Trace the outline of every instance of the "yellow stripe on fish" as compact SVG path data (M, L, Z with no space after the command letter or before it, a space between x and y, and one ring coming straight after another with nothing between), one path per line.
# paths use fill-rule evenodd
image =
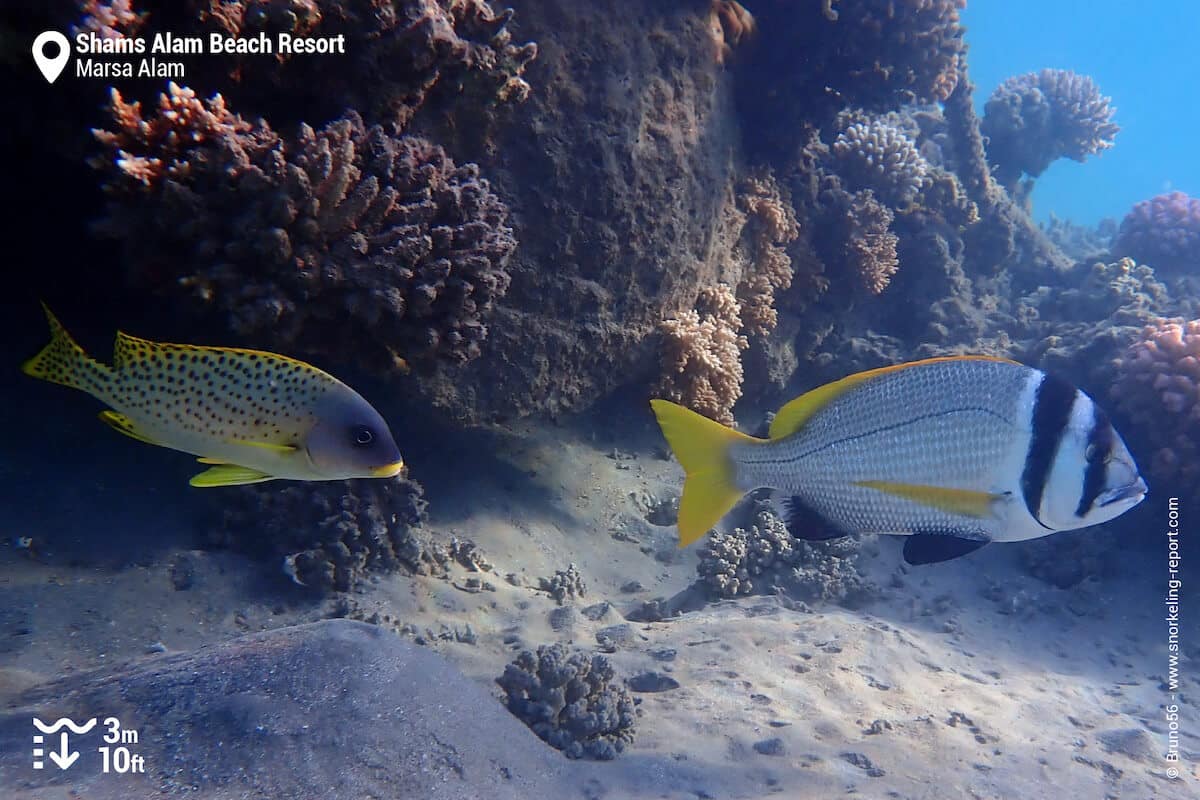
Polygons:
M204 487L255 483L272 479L331 480L361 477L393 477L403 469L403 461L388 426L376 410L354 390L327 373L307 363L266 351L160 343L118 333L111 368L89 357L45 306L52 341L21 367L27 375L85 391L110 407L99 416L111 428L140 441L193 454L212 468L192 478L191 484Z
M666 400L650 401L663 433L686 473L678 520L681 547L699 539L750 490L772 488L790 531L800 539L825 539L859 532L906 535L905 558L911 563L928 563L964 555L991 541L1015 541L1093 525L1115 518L1141 501L1147 490L1130 453L1102 410L1084 393L1057 378L1010 360L984 356L956 356L930 359L858 373L810 391L785 405L772 422L768 440L746 436Z

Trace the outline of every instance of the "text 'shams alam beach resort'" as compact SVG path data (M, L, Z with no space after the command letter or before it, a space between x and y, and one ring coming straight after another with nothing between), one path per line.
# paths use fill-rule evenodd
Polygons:
M0 799L27 800L1200 800L1200 235L1199 4L1189 0L565 0L2 0L5 291L0 337Z

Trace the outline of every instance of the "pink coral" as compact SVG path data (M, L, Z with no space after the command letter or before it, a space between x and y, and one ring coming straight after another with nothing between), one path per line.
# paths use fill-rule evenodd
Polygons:
M1153 464L1156 473L1190 482L1200 480L1200 319L1188 321L1176 318L1160 320L1146 327L1117 364L1121 378L1113 393L1117 400L1156 447Z
M1112 248L1114 255L1127 255L1153 267L1162 274L1196 274L1200 267L1200 200L1177 191L1160 195L1136 204L1123 220Z

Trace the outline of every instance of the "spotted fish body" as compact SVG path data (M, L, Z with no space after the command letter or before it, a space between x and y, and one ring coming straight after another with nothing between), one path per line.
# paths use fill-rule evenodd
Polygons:
M100 415L107 424L136 439L196 455L214 468L193 478L193 485L207 486L257 482L271 479L322 480L396 475L402 468L399 452L385 422L366 400L336 378L308 364L276 354L252 350L159 343L118 333L111 367L90 358L47 309L52 335L50 344L22 367L26 374L86 391L111 408Z
M1131 456L1102 411L1083 392L1040 371L1010 361L984 357L954 357L917 362L855 375L805 394L779 411L767 441L748 437L712 423L664 401L652 401L664 431L688 473L681 509L680 532L683 543L702 535L744 493L764 486L774 489L789 529L800 538L821 539L857 532L908 535L904 554L911 563L926 563L962 555L992 541L1016 541L1093 525L1116 517L1139 502L1147 491ZM709 436L709 448L684 438Z

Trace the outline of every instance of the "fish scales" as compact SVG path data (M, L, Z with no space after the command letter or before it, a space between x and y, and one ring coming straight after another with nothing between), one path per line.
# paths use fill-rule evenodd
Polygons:
M738 466L739 485L749 487L767 485L803 499L826 518L842 520L859 532L887 532L913 529L948 530L962 525L962 517L920 504L895 498L854 483L874 480L924 484L992 492L1010 491L1005 472L1028 446L1029 430L1021 415L1031 375L1023 366L996 361L961 361L940 370L903 370L882 376L832 402L812 417L800 431L778 442L735 446L729 453Z

